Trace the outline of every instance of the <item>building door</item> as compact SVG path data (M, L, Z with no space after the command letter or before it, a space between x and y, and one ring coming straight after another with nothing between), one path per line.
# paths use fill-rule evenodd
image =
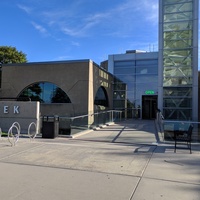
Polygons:
M142 96L142 119L155 119L156 117L157 102L157 98L159 97L155 96Z

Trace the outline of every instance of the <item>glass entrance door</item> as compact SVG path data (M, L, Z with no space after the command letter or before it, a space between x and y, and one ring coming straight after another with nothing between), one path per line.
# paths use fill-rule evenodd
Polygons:
M156 96L142 96L142 119L155 119L156 117L157 101L158 97Z

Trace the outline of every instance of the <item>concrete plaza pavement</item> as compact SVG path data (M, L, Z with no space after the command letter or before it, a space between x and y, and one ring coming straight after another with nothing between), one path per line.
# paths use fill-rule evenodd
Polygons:
M46 139L39 137L33 140L26 138L20 138L16 146L11 147L6 138L0 138L0 199L5 200L36 200L40 199L45 200L115 200L172 200L200 200L200 144L192 144L192 155L189 150L179 149L174 154L174 144L158 142L158 135L155 126L154 121L138 120L129 120L120 123L107 126L98 130L80 134L71 139L60 137L53 139Z

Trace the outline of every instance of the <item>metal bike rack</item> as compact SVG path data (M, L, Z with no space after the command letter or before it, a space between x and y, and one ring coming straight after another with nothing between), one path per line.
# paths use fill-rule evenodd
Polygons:
M37 131L37 127L35 122L34 122L30 123L30 124L28 128L28 135L30 139L35 139L36 135L38 134ZM31 127L34 126L35 130L35 131L31 133Z
M8 131L8 141L10 142L11 146L15 146L19 139L21 128L19 123L18 122L14 122L11 126ZM17 133L15 134L13 134L13 129L16 129ZM12 141L11 139L12 136Z

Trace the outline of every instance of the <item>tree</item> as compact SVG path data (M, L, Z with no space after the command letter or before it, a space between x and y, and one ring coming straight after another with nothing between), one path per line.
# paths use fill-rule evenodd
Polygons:
M22 51L18 51L15 47L7 46L0 46L0 63L4 64L19 63L23 63L27 62L26 53L25 55Z

